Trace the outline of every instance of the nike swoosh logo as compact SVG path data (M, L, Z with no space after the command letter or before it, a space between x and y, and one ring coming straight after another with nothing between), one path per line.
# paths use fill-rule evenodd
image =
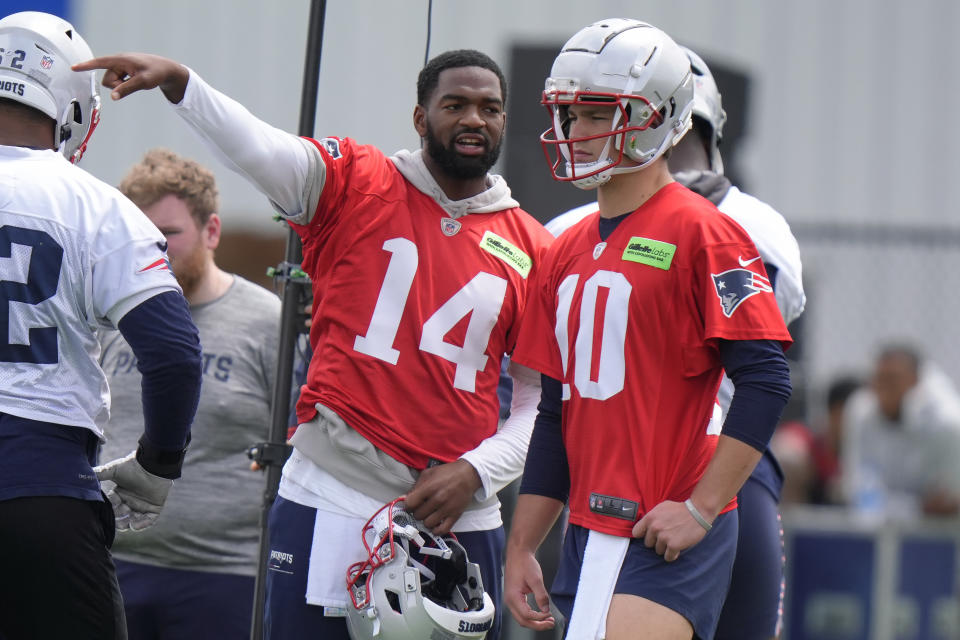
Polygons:
M742 257L738 256L738 261L741 267L746 267L750 265L752 263L760 259L760 255L752 259L748 260L745 261Z

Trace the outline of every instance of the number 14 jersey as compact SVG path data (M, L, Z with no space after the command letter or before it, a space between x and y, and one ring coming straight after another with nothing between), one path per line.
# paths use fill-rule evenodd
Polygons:
M317 210L306 225L293 225L304 242L303 268L312 278L314 301L311 337L314 353L296 411L301 424L314 417L317 402L329 408L376 447L405 464L422 469L432 460L451 462L496 432L498 419L497 387L502 354L512 350L530 281L551 238L542 225L513 203L455 217L404 177L393 162L372 146L358 145L349 139L328 138L315 142L327 171Z

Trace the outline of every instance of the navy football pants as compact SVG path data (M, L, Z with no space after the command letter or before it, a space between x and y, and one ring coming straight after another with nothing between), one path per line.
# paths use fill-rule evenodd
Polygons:
M775 637L782 610L782 600L784 553L783 536L777 501L770 490L751 476L738 494L740 525L736 557L729 591L718 623L715 640L764 640Z
M264 637L268 640L349 640L345 617L325 617L323 607L305 604L308 566L306 562L295 565L283 565L284 571L268 570L266 578L266 599L264 619ZM485 640L499 640L502 615L503 558L505 543L505 530L501 527L490 531L456 533L456 537L466 550L469 560L479 565L485 590L494 602L497 612L493 625ZM315 509L278 497L272 507L269 519L270 548L291 554L296 558L309 558L316 515Z
M251 628L255 578L248 576L181 570L116 560L117 574L123 598L129 636L129 640L181 640L186 639L249 640Z

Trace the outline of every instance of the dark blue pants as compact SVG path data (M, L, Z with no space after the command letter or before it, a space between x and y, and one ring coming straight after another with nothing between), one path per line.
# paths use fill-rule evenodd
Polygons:
M278 497L273 506L269 518L270 549L291 555L295 562L279 564L275 570L268 570L266 578L266 599L264 619L264 637L268 640L349 640L345 617L325 617L323 607L309 605L305 603L308 563L297 559L309 559L317 510ZM505 531L501 528L488 531L457 533L456 537L464 547L470 561L479 565L485 589L495 604L497 612L493 626L487 635L487 640L498 640L502 621L503 557L505 542Z
M765 640L775 637L782 610L784 563L783 532L776 498L765 486L751 476L744 485L738 497L740 520L739 537L730 588L718 623L715 640Z
M121 561L116 559L117 574L123 598L130 640L181 640L189 638L203 639L248 640L250 636L255 577L182 570Z

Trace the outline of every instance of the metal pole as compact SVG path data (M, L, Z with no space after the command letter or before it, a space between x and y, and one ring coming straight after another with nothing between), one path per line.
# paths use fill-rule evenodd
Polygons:
M277 495L283 463L287 456L286 436L288 424L294 362L297 337L303 330L303 316L299 310L310 285L307 279L298 277L290 278L290 268L298 268L302 260L302 247L299 235L289 227L284 262L278 276L283 282L281 322L276 380L273 392L270 437L266 447L261 447L257 459L265 463L266 483L260 520L260 541L251 632L251 640L261 640L263 636L263 617L266 571L270 548L267 525L269 513ZM298 130L299 136L314 136L314 130L325 14L326 0L311 0Z

